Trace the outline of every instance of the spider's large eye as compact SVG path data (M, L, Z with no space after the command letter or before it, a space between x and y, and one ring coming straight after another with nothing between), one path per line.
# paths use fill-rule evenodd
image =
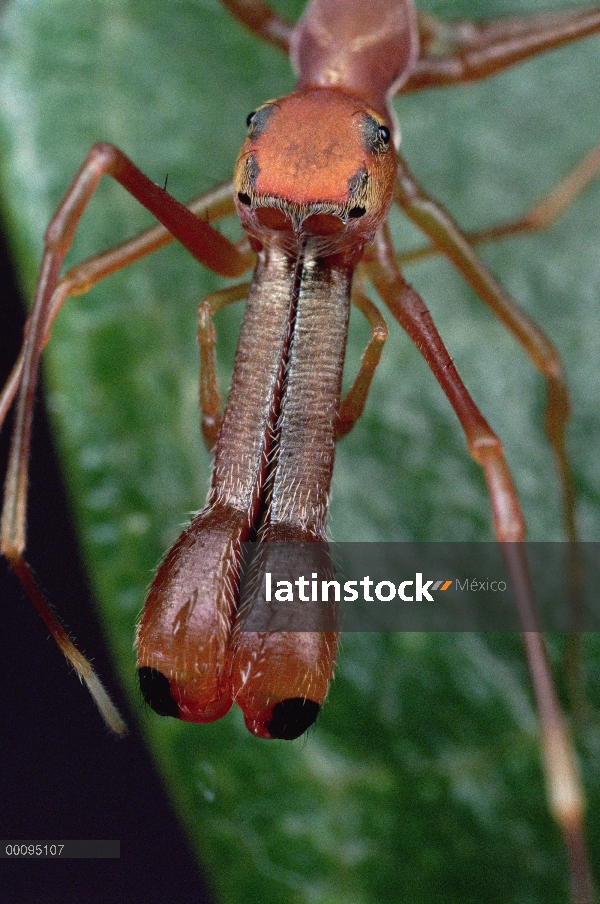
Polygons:
M370 153L377 155L384 154L389 148L391 137L391 132L388 127L373 116L369 114L365 114L362 123L362 129L366 147Z
M246 119L246 124L249 129L251 125L254 117L256 113L256 111L251 111L253 112L249 113Z
M389 145L391 135L390 131L388 127L384 125L380 125L378 128L377 133L380 140L386 149Z

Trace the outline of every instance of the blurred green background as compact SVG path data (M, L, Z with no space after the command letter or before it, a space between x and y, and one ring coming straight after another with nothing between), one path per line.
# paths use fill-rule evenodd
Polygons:
M295 744L258 742L246 732L239 711L212 726L186 726L142 710L135 680L133 629L154 569L190 513L204 505L211 460L201 444L197 400L196 307L205 294L224 284L174 246L114 277L85 297L69 301L57 322L45 362L46 388L86 560L116 662L160 766L222 902L508 902L566 902L565 864L557 832L545 810L533 712L518 640L513 636L351 635L344 637L335 683L316 728ZM2 14L0 37L0 188L5 219L27 292L31 295L45 226L92 142L115 142L153 179L183 201L229 178L250 110L294 85L288 61L249 36L212 0L8 0ZM468 228L515 216L549 189L599 139L600 124L594 88L600 77L600 36L546 56L480 85L407 97L396 103L407 161L421 181ZM336 540L490 540L489 507L481 475L469 456L451 408L410 342L393 326L362 420L338 448L331 509L331 536ZM483 252L497 276L556 342L564 358L574 401L570 438L583 539L600 537L600 370L598 223L600 185L596 184L549 234L499 243ZM405 272L427 301L462 377L505 445L533 540L561 540L560 509L551 456L541 428L545 389L521 352L445 262L433 260ZM68 262L73 263L151 224L151 217L107 179L85 215ZM598 729L592 724L577 734L591 806L590 841L600 875ZM545 8L539 0L429 0L418 8L443 15L492 15ZM242 311L239 304L218 316L219 376L226 391ZM349 383L366 342L367 328L354 313L348 355ZM600 699L596 638L586 639L586 677L592 701ZM417 233L394 213L392 225L400 247L419 243ZM294 19L304 4L295 1L272 5ZM560 668L563 641L554 636L551 654Z

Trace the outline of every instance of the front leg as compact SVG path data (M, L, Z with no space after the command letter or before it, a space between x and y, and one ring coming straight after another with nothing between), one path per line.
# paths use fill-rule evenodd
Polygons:
M5 500L2 518L2 550L10 560L21 553L25 544L25 503L27 487L27 467L33 405L40 356L46 340L49 327L58 310L53 298L63 260L72 243L78 223L102 176L111 175L148 209L194 257L214 271L225 276L240 276L248 267L247 258L229 241L141 173L118 149L106 144L99 144L92 147L85 162L68 190L46 232L44 253L33 307L26 329L22 378L5 489Z
M376 239L375 255L369 263L369 274L377 290L395 318L406 331L425 359L455 411L464 430L470 453L483 470L492 509L494 534L501 547L511 584L522 631L522 637L540 724L540 739L549 809L561 830L569 861L575 893L574 900L581 904L590 904L594 901L593 883L587 857L584 825L585 801L575 750L561 709L551 672L544 637L540 629L524 546L525 526L520 503L505 459L502 444L485 420L462 382L422 299L405 281L396 264L395 253L387 230L381 230Z
M566 534L569 541L575 542L578 537L575 519L575 505L570 464L567 453L565 435L570 409L569 398L564 369L558 350L545 334L502 288L448 213L430 196L426 193L409 171L403 160L399 158L398 172L395 199L404 212L427 236L440 253L452 263L483 302L510 332L526 353L534 366L545 379L547 396L546 432L556 460L562 495Z
M241 275L248 267L248 258L209 225L149 180L117 149L110 145L99 144L92 147L84 164L70 186L46 232L45 247L34 305L26 326L22 357L15 367L3 394L1 408L6 411L18 383L20 387L5 487L2 521L2 550L22 585L61 649L86 683L107 723L114 731L123 732L123 723L90 664L77 649L47 603L24 556L29 452L33 411L40 357L53 320L68 292L57 298L56 289L63 260L71 245L78 223L102 176L110 174L159 219L162 224L199 260L217 272L229 276ZM118 270L118 263L113 260L107 272ZM122 252L121 265L127 257Z

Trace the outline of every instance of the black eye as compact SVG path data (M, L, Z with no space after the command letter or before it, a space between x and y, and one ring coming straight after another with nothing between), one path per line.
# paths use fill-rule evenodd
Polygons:
M380 125L378 128L378 136L380 140L384 145L388 145L390 141L391 135L390 131L388 127L384 125Z
M247 120L248 130L249 128L248 136L251 140L255 140L259 138L267 127L270 118L278 107L275 103L266 103L248 115Z
M391 132L389 128L378 119L368 113L364 113L364 117L362 121L362 129L365 146L368 152L375 155L380 155L386 153L389 148L391 136Z

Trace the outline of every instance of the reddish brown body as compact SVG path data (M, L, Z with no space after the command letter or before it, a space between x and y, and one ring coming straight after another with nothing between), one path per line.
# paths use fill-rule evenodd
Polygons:
M290 96L267 102L249 117L249 132L236 164L234 180L237 211L259 259L249 298L228 402L216 446L212 485L208 503L173 548L156 576L139 628L138 659L143 691L149 703L160 712L195 721L211 721L223 715L234 700L242 707L249 730L263 737L296 737L313 721L327 692L335 661L336 634L313 632L249 633L238 628L242 542L250 540L324 541L353 270L386 216L392 202L397 162L391 142L392 119L386 101L392 75L381 67L366 71L363 50L354 61L352 48L362 40L361 3L335 4L334 42L326 48L314 40L323 34L323 23L334 28L327 2L312 3L294 34L295 55L300 69L300 89ZM391 11L399 32L393 41L406 65L415 57L416 44L412 4L378 3ZM380 52L380 31L367 40L370 57ZM343 82L346 62L352 69L351 86Z
M385 323L361 286L365 277L417 346L457 414L473 458L481 466L490 497L495 538L501 544L521 623L523 641L540 719L541 743L549 806L563 834L571 868L574 902L590 904L594 897L585 844L584 801L576 759L554 687L523 548L525 524L501 444L464 386L422 299L404 280L384 220L393 201L432 243L418 255L436 251L445 255L524 349L547 383L547 435L556 459L563 498L567 539L577 540L573 491L565 441L569 402L561 361L552 343L505 292L474 250L477 241L550 225L600 170L600 145L556 187L553 193L519 220L469 237L416 181L399 153L399 131L389 104L392 94L483 79L535 54L600 31L599 5L487 22L446 22L417 13L411 0L313 0L295 28L279 18L260 0L221 0L242 22L270 43L289 52L300 79L295 94L265 104L249 116L249 132L237 162L234 184L211 191L186 208L147 178L114 145L94 145L48 227L39 280L21 354L0 396L0 423L18 394L2 521L2 550L62 650L88 685L109 726L122 733L124 725L87 660L79 652L46 602L24 557L29 443L39 359L63 300L176 238L200 262L222 276L239 277L259 258L251 286L231 286L207 298L200 307L201 399L204 436L217 446L208 505L190 524L158 569L139 628L138 646L141 688L147 700L158 712L200 722L219 718L237 701L250 731L261 737L296 738L313 722L327 692L334 665L337 635L329 625L309 631L245 631L241 623L242 543L252 539L263 552L282 540L286 550L299 541L314 549L324 542L335 439L352 427L361 412L386 334ZM81 216L104 173L116 179L163 224L58 276ZM249 294L228 403L221 420L214 362L213 311ZM344 401L340 393L350 299L367 317L373 333L355 383ZM209 223L237 209L254 253L232 244ZM251 594L246 609L257 606Z

